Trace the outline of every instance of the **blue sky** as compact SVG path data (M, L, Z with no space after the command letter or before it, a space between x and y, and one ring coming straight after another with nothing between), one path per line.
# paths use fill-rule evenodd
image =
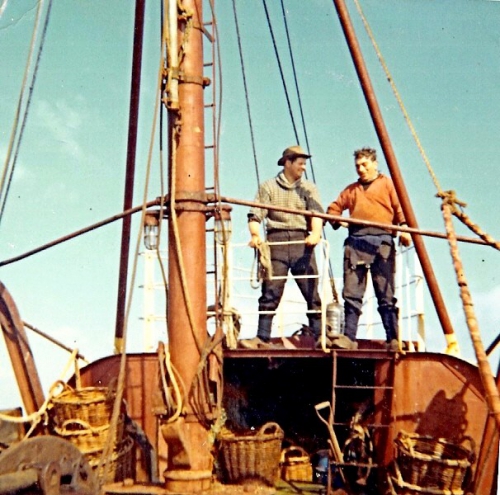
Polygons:
M0 259L7 259L122 211L132 44L133 7L118 0L54 2L30 111L5 213L0 224ZM443 190L455 189L472 220L496 238L500 238L497 210L498 201L500 102L498 83L500 79L500 2L481 0L364 0L361 4ZM314 173L325 206L355 177L351 151L366 144L380 149L331 1L320 0L285 0ZM94 359L112 353L121 227L116 223L14 264L2 268L1 279L14 298L23 319ZM260 177L265 179L279 172L275 162L284 148L296 142L262 4L256 0L236 0ZM216 2L222 67L222 130L220 146L221 191L226 196L252 200L257 186L231 2ZM428 230L444 231L434 187L353 6L349 6L385 121L421 228ZM33 0L4 1L0 3L0 156L4 164L38 4ZM497 335L499 318L494 312L500 293L498 254L493 248L460 245L465 269L486 346ZM157 44L160 7L148 1L144 52L135 205L142 200L159 54ZM446 241L429 239L425 242L466 359L473 358ZM300 120L279 1L267 2L296 123ZM40 373L45 384L57 379L67 356L30 334ZM142 350L142 292L136 289L129 330L131 350ZM426 317L430 350L443 350L444 339L427 296ZM341 248L344 235L326 228L334 273L340 277ZM235 207L233 219L234 242L247 242L246 209ZM149 200L159 195L158 164L155 156ZM0 382L9 381L7 366L1 366ZM132 241L134 246L138 225L135 219ZM299 129L300 144L305 145L304 131ZM463 227L456 226L460 234L469 235ZM248 253L239 261L249 264ZM388 171L381 155L381 170ZM491 361L496 370L498 355Z

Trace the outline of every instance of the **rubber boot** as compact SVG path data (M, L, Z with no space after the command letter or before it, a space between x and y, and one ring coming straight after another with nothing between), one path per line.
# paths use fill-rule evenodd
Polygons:
M355 341L356 339L358 324L360 313L356 309L349 305L345 305L344 324L344 333L350 340Z
M263 342L269 342L271 337L273 315L259 315L257 335Z
M309 327L312 332L315 339L316 340L320 337L321 331L321 319L315 318L317 319L310 319L309 322Z
M399 311L396 306L383 306L378 308L379 313L381 317L382 323L386 332L386 341L390 342L398 339L398 327L399 323L398 319Z

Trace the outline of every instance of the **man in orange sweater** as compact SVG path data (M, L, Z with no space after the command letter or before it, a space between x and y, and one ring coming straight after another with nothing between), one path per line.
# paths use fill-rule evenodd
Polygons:
M337 338L332 344L336 347L357 349L356 335L359 317L361 315L363 299L366 288L368 270L370 269L379 312L386 334L387 348L392 351L399 350L398 331L398 311L395 295L395 232L389 228L384 228L354 224L349 224L349 235L344 244L344 285L343 289L345 328L344 335ZM348 210L351 218L393 225L405 225L405 219L392 180L378 171L376 151L370 148L362 148L354 152L355 166L359 179L345 188L329 206L326 213L340 216L344 210ZM409 233L400 233L400 243L405 246L411 245L411 237ZM347 226L347 222L332 222L332 228L337 229L341 226Z

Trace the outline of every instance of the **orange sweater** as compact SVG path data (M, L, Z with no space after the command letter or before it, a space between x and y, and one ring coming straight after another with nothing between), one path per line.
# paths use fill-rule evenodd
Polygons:
M398 225L406 222L392 180L383 174L379 174L377 178L366 187L358 181L347 186L339 195L336 200L331 203L327 209L327 213L340 216L344 210L348 210L350 217L358 219L383 223ZM351 224L349 230L359 230L359 227Z

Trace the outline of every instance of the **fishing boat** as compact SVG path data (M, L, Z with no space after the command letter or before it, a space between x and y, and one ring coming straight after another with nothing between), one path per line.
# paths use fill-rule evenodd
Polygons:
M96 191L79 219L95 219L82 229L69 228L65 203L41 230L56 239L31 246L17 237L10 239L12 256L4 256L0 300L0 322L21 404L9 404L0 417L0 493L45 494L228 494L247 493L492 495L497 493L499 410L498 373L493 374L490 362L499 338L484 346L460 248L498 249L498 243L464 213L464 201L440 187L368 21L357 0L349 9L343 0L300 2L263 2L258 14L251 2L164 1L155 6L136 0L135 5L106 4L119 26L130 24L134 38L108 39L106 27L113 19L92 15L88 6L78 5L80 16L66 17L65 38L50 37L51 18L62 19L72 8L48 1L36 3L32 40L6 157L2 185L2 222L9 227L10 188L16 192L15 171L38 83L57 83L63 72L42 72L44 60L63 46L69 51L83 24L77 20L90 16L99 35L85 41L89 47L81 57L108 56L107 45L130 40L130 48L119 50L120 62L131 70L128 113L116 113L111 99L104 106L123 129L125 176L123 203L105 211L101 196L111 193L101 185L120 182L99 171L103 160L118 160L111 152L103 159L91 155L84 177ZM399 273L413 270L400 282L401 332L398 353L387 349L367 306L356 350L334 349L326 345L327 331L342 331L339 267L331 262L340 259L342 238L326 228L318 253L323 304L321 345L317 346L301 318L304 308L292 293L275 317L272 348L247 350L239 341L255 335L256 301L238 293L241 286L258 288L258 269L247 243L246 213L258 203L249 199L260 181L249 84L242 31L255 14L262 22L252 24L260 85L256 86L265 113L258 122L259 132L267 135L265 155L296 142L314 153L307 134L288 22L313 32L326 22L335 33L327 54L323 45L307 45L312 54L306 66L317 119L330 129L320 139L342 144L330 135L343 125L352 133L361 120L369 127L348 141L377 140L409 225L395 228L412 234L414 248L400 253ZM436 186L446 229L420 227L363 51L371 44ZM461 357L462 343L447 309L426 243L451 255L450 267L473 344L474 359ZM34 277L55 285L80 308L77 315L65 313L64 301L38 300L37 323L24 316L23 303ZM74 113L59 126L59 139L49 146L84 160L71 132L81 124ZM66 252L69 261L62 262L57 251L111 227L111 236L99 237L93 258L85 260L82 245ZM93 259L98 266L89 291L64 281L71 264L78 266L83 281ZM355 94L367 113L362 119L331 114ZM119 266L112 271L102 255L109 237L120 238ZM239 65L245 102L233 100L236 87L223 85L225 75ZM139 332L131 317L135 286L142 285L145 296ZM281 113L269 114L270 101L279 98L268 82L278 74L284 94ZM67 268L43 277L35 259L55 257ZM311 166L312 179L333 197L339 191L328 168L321 179ZM112 139L110 130L90 121L89 139L95 143ZM421 304L424 281L434 310L430 333ZM101 73L117 97L127 93L127 85L112 74ZM278 64L263 55L261 44L266 23ZM281 19L280 35L291 55L283 66L273 14ZM116 321L106 334L91 313L103 311ZM339 96L329 94L318 81L323 74L345 92ZM53 335L45 329L68 316L71 330ZM224 127L224 101L238 117L233 127ZM154 24L159 41L153 53L145 27ZM85 344L100 347L98 359L86 360ZM452 216L463 222L473 234L456 234ZM59 121L49 105L41 105L39 117ZM248 120L251 145L242 145L242 121ZM139 153L144 153L144 179L135 177ZM37 353L31 333L50 341ZM299 111L295 111L287 81L294 81ZM327 63L344 56L341 76ZM232 140L241 153L224 153L223 143ZM29 9L7 24L14 30L29 13ZM35 228L11 214L24 233ZM76 320L82 320L82 338L71 332ZM103 285L116 272L117 282L110 291ZM1 16L12 15L7 0L0 7ZM100 91L90 106L102 112ZM235 266L242 259L248 269L242 277ZM230 193L237 182L243 192L239 198ZM232 20L233 31L222 27L221 19ZM442 347L437 352L427 342L429 336ZM232 52L239 64L223 65ZM326 225L340 218L322 213ZM83 97L74 103L84 112L87 103ZM16 282L18 265L28 274ZM140 201L133 197L139 186L143 188ZM41 195L49 201L57 188ZM29 203L35 216L41 204ZM89 213L95 204L102 218ZM252 160L257 181L251 185ZM358 40L364 27L365 45ZM302 116L302 131L295 123ZM366 11L376 11L372 1Z

